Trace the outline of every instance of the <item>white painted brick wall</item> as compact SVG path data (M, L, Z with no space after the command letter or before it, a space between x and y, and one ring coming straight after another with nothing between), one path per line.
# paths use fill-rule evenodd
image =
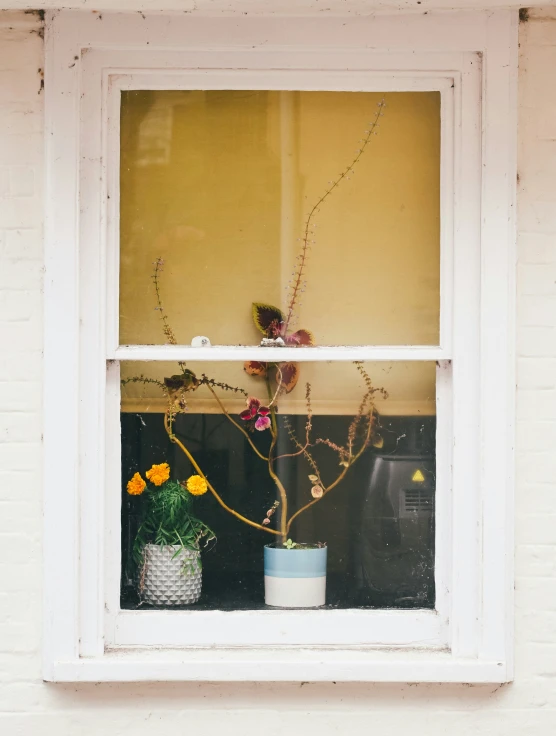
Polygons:
M516 682L506 686L396 686L255 684L83 685L44 685L40 678L41 562L41 387L42 167L43 161L41 72L43 51L36 16L13 13L0 14L0 733L4 736L134 736L187 733L230 736L272 736L374 733L395 736L470 736L555 736L556 727L556 20L539 10L520 30L519 213L518 416L517 447Z
M6 711L12 710L13 702L10 693L12 682L25 677L29 686L29 705L32 709L32 684L39 676L41 589L41 365L42 329L42 177L43 150L42 99L39 68L43 67L42 44L36 18L30 15L5 13L0 19L0 623L0 690L6 694L0 697L0 732L7 734L25 733L25 724L2 726Z

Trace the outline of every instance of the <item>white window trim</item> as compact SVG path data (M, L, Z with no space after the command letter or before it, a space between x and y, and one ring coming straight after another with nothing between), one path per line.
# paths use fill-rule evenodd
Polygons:
M244 19L59 12L48 16L46 58L46 118L47 176L45 320L45 680L310 680L502 682L512 678L513 482L516 69L517 14L511 11L427 14L351 19ZM118 364L112 362L106 375L106 359L192 359L190 347L119 346L114 319L117 294L117 93L120 88L221 87L226 76L242 88L278 88L295 78L295 88L362 89L453 89L453 98L454 138L443 136L443 153L452 148L455 156L443 156L442 282L443 319L440 345L435 347L343 349L341 359L433 359L440 361L438 388L439 421L453 422L455 447L445 440L438 453L440 465L453 457L452 493L439 494L437 515L446 521L437 542L437 611L153 612L119 611L119 555L118 494L104 491L119 464L119 449L106 438L119 436L114 421L119 400ZM194 353L196 359L262 359L262 348L227 348ZM295 359L338 359L337 348L296 352ZM447 380L453 381L453 406L445 406ZM329 641L321 632L333 626L340 635ZM195 626L184 626L185 618L195 617ZM456 272L454 291L446 287ZM268 638L278 628L287 634Z

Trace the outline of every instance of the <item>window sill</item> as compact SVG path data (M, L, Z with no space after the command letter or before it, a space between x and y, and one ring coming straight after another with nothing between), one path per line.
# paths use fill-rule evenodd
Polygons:
M310 647L310 651L343 651L378 646L420 650L445 649L449 640L447 625L435 611L419 610L360 610L356 609L334 610L290 610L279 609L260 611L121 611L107 623L105 645L109 648L124 648L128 651L137 646L158 648L184 647L180 651L204 651L196 648L219 647L218 651L239 651L233 642L240 642L241 651L265 651L295 647L300 646Z
M213 681L356 682L412 682L503 683L512 679L510 669L505 662L480 660L469 658L456 658L446 651L396 651L383 649L281 648L241 649L185 648L180 650L112 649L100 657L55 662L51 670L44 675L46 681L63 682Z

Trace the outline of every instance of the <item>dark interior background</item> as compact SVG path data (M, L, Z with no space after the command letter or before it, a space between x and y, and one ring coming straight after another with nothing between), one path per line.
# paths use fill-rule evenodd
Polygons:
M294 541L328 543L327 606L337 608L367 607L434 608L434 567L435 417L382 417L380 422L384 445L379 449L369 448L339 486L295 521L290 534ZM209 479L229 505L251 519L261 522L278 494L262 460L255 455L244 438L225 417L215 414L180 414L176 419L175 432L191 451ZM203 551L203 594L195 609L264 609L263 546L275 540L268 534L245 525L221 508L209 492L195 499L195 513L217 533L217 543ZM147 607L137 599L137 570L131 554L134 536L143 512L143 499L127 495L126 483L137 470L143 474L154 463L169 462L173 479L184 480L195 471L178 447L169 441L163 426L163 415L154 413L122 413L121 418L122 440L122 553L121 608ZM290 508L294 510L310 500L309 464L302 458L279 461L278 474L288 490ZM313 436L325 437L344 445L351 416L313 416ZM324 446L314 448L324 482L330 482L340 470L336 453ZM288 417L299 437L304 437L305 416ZM268 432L254 433L253 440L265 451L269 442ZM425 481L411 481L416 469L420 469ZM286 444L280 452L291 451ZM280 434L288 442L285 430Z

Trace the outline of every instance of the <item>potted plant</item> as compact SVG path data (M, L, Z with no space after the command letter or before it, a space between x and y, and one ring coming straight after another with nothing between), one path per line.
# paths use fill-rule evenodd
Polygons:
M154 464L145 474L147 481L137 471L127 484L127 491L130 495L142 496L145 502L143 519L136 534L133 551L139 570L138 588L141 600L150 604L171 606L193 604L200 598L202 585L201 545L205 546L216 537L214 533L192 513L193 497L207 493L207 483L201 476L193 475L184 483L170 479L170 468L168 463Z
M375 394L380 393L385 398L387 393L374 385L361 362L353 364L363 380L364 388L358 410L351 421L342 445L326 437L314 437L312 423L311 386L307 382L305 392L306 418L304 436L298 436L288 418L277 414L281 398L296 388L300 374L299 365L293 362L269 362L249 361L244 367L246 373L260 381L260 393L252 395L242 388L218 381L204 374L198 376L181 362L178 373L160 380L140 375L124 379L123 384L139 382L157 385L168 400L163 424L170 440L181 449L210 493L223 508L245 524L264 531L273 537L273 542L264 548L265 582L265 600L268 605L284 607L316 607L325 604L327 546L324 542L310 545L291 540L292 526L298 517L338 487L352 467L372 444L380 446L382 441L376 430ZM190 393L207 390L217 408L245 438L250 448L265 464L277 491L277 498L260 522L248 518L231 507L213 485L187 445L179 439L174 430L175 416L186 411ZM384 107L383 99L353 160L312 207L306 221L285 311L265 303L252 303L252 316L255 327L262 334L260 346L289 346L307 348L315 345L315 337L308 329L292 329L300 295L306 288L305 272L316 213L330 196L353 171L371 141ZM311 469L306 482L307 501L291 514L287 490L277 472L277 461L305 459ZM164 334L169 344L178 344L162 304L160 279L164 263L159 257L154 264L153 282ZM326 447L337 456L338 470L334 478L324 478L314 452L316 446ZM235 417L216 390L244 395L246 408ZM252 441L253 433L264 433L269 436L266 447L263 451ZM289 443L288 452L278 452L278 438Z

